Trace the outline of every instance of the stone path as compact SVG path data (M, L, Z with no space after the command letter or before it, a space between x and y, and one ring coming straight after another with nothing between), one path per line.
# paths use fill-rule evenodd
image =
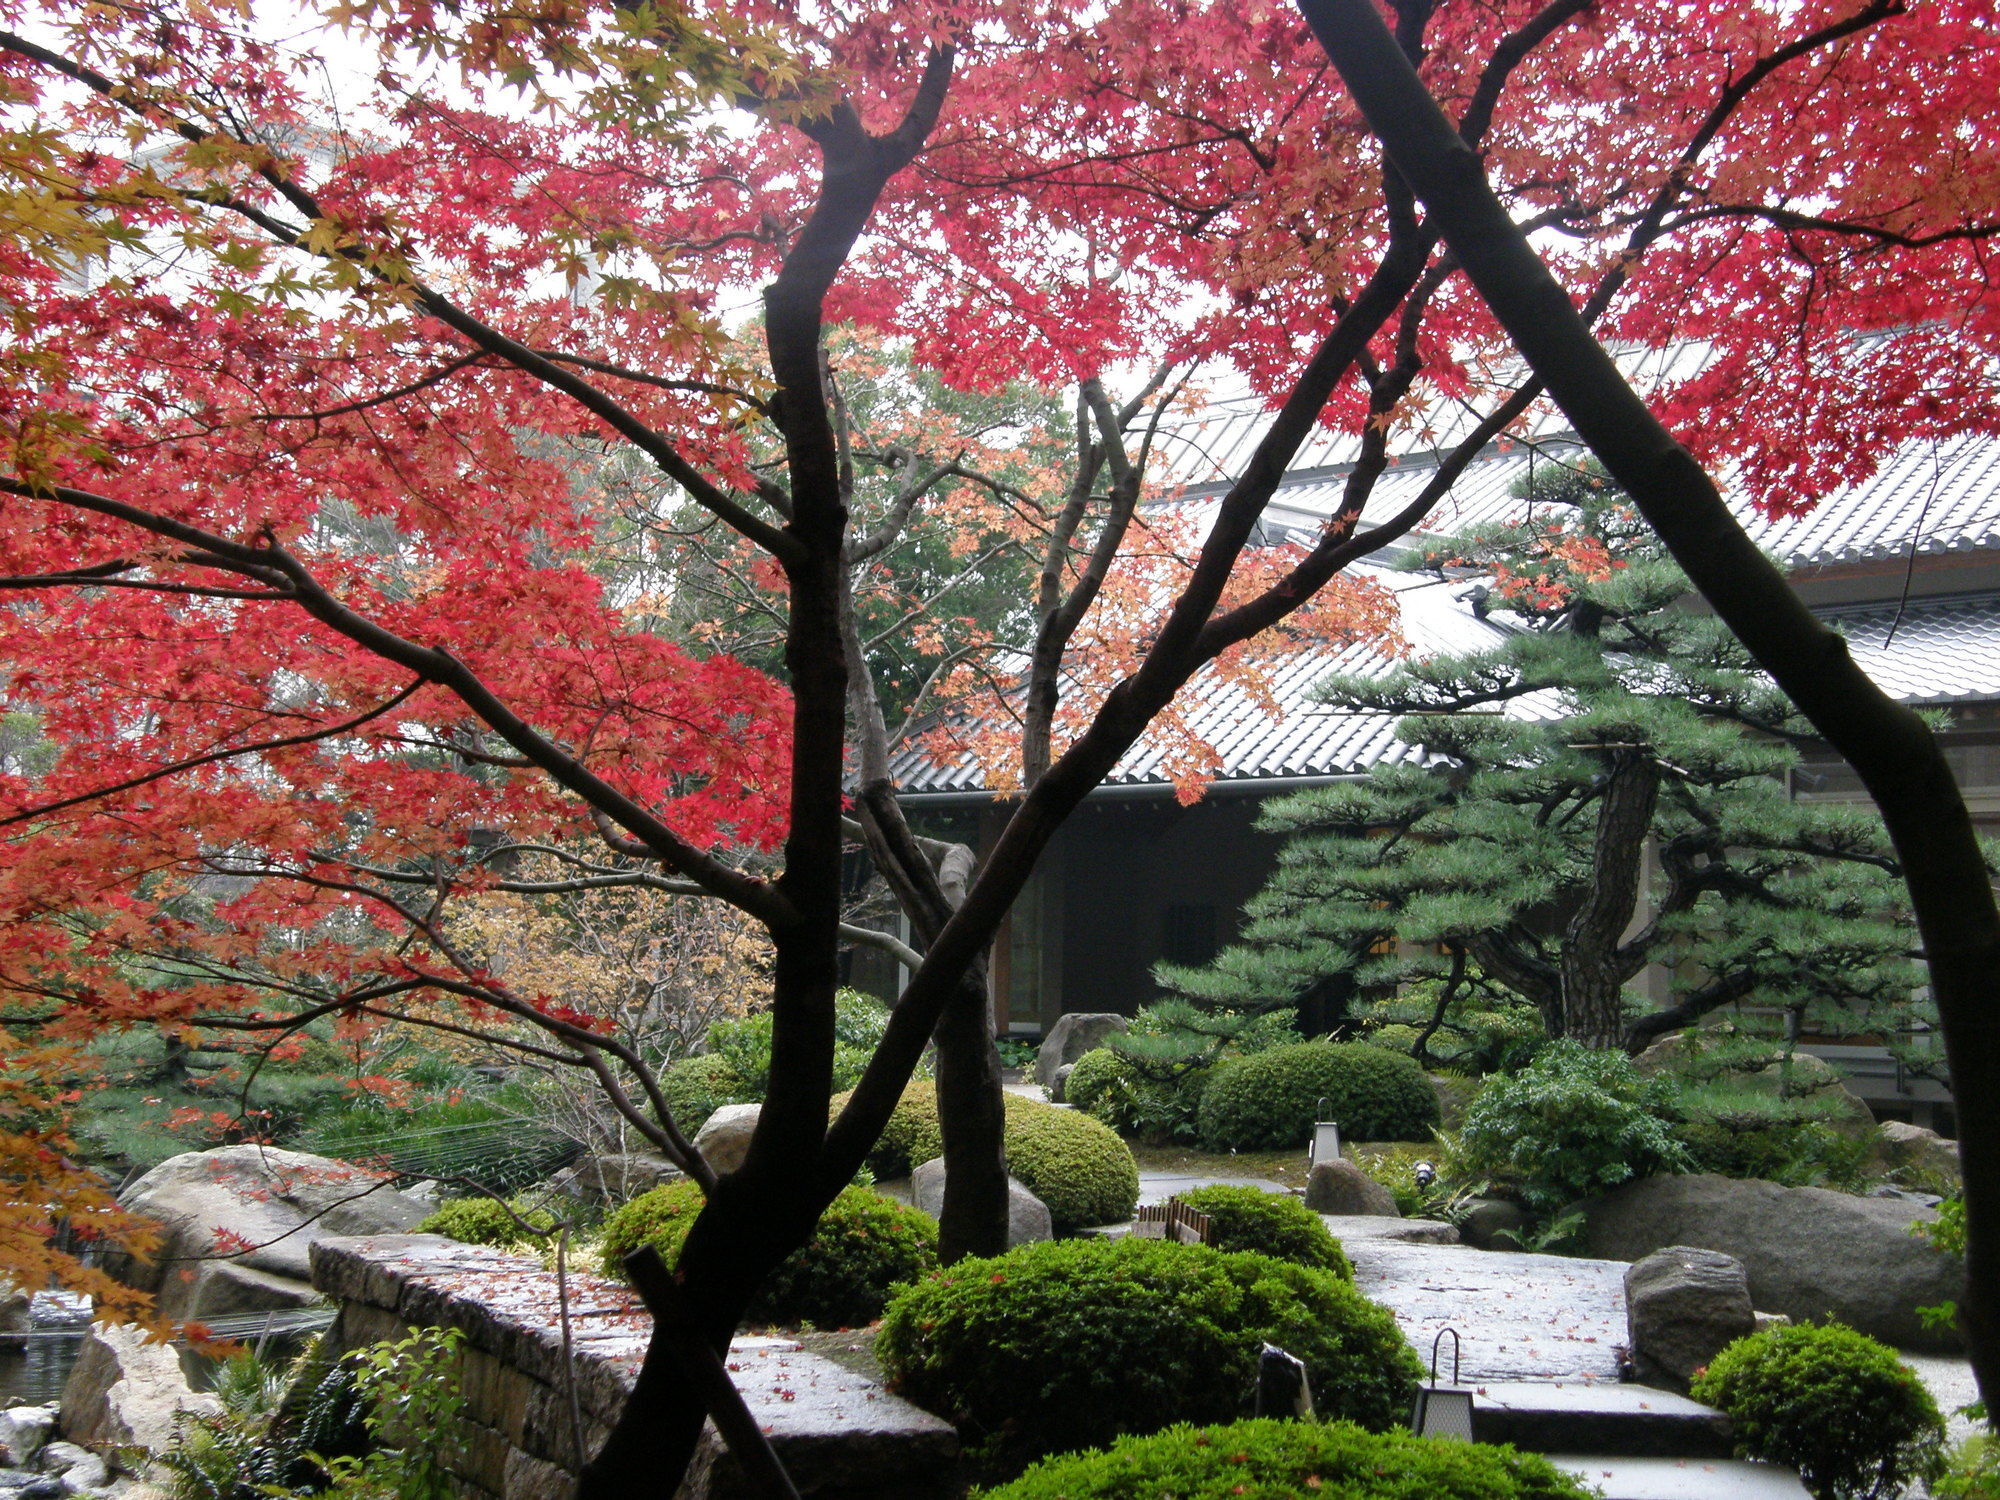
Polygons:
M1455 1246L1422 1245L1380 1239L1348 1242L1358 1290L1391 1309L1408 1339L1426 1361L1440 1328L1453 1327L1462 1339L1462 1380L1617 1382L1620 1350L1627 1336L1623 1288L1624 1263L1544 1255L1495 1253ZM1445 1338L1440 1376L1450 1380L1450 1338Z
M1269 1179L1250 1177L1168 1173L1142 1170L1140 1174L1140 1192L1139 1201L1142 1205L1160 1203L1173 1196L1202 1187L1217 1185L1246 1186L1277 1194L1285 1194L1288 1190L1282 1185Z

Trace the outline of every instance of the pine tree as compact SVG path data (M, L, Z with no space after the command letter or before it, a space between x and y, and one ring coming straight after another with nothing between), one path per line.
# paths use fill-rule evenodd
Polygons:
M1384 766L1364 781L1315 789L1272 804L1262 826L1288 835L1276 873L1249 905L1243 938L1202 970L1162 968L1160 982L1194 1004L1238 1013L1289 1005L1332 980L1376 990L1430 980L1439 1020L1481 983L1534 1005L1550 1035L1634 1050L1735 1001L1838 1032L1886 1031L1913 1018L1921 975L1902 916L1898 865L1871 809L1796 802L1786 784L1807 729L1716 618L1687 607L1690 586L1597 471L1556 466L1524 496L1525 518L1424 556L1417 565L1443 579L1474 569L1484 576L1464 597L1510 634L1483 652L1402 662L1384 675L1330 679L1320 695L1346 712L1402 714L1397 737L1424 750L1423 763ZM1672 974L1669 1004L1640 1015L1626 987L1653 963Z

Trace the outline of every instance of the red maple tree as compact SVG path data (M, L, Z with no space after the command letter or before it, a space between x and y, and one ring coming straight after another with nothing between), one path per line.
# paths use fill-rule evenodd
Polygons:
M52 766L5 766L0 931L8 1048L26 1051L125 1025L286 1031L322 1015L476 1028L497 1012L527 1044L580 1069L711 1193L678 1273L718 1347L754 1288L852 1175L935 1031L968 1098L992 1094L980 956L1054 830L1204 667L1293 618L1353 561L1418 523L1476 452L1533 408L1498 322L1287 6L1127 0L1091 12L994 0L859 6L439 7L391 2L333 7L352 40L322 58L237 10L184 5L11 7L1 42L7 340L0 366L0 565L8 702L59 752ZM1703 459L1731 461L1767 507L1797 509L1909 439L1992 430L1996 301L1983 254L2000 202L2000 45L1972 3L1704 0L1694 11L1587 0L1472 5L1399 0L1394 35L1599 334L1650 349L1703 339L1709 357L1657 382L1655 406ZM858 483L916 460L908 443L858 453L825 335L840 320L904 343L917 365L963 388L1027 378L1080 391L1075 462L1043 493L1023 792L997 844L960 891L899 813L852 631ZM479 831L559 844L582 824L635 871L733 903L771 933L776 1015L771 1094L744 1169L717 1180L614 1039L454 952L438 904L489 879ZM783 601L783 681L661 637L606 565L605 485L636 475L758 554ZM1124 371L1233 363L1273 411L1165 584L1121 569L1148 478L1158 385ZM843 846L858 836L911 912L923 956L858 1090L828 1126ZM592 1494L678 1470L701 1412L663 1342L585 1485ZM1258 518L1295 454L1323 423L1353 435L1342 505L1313 546L1257 558ZM1152 613L1083 715L1062 719L1064 668L1105 592ZM1397 447L1441 445L1435 481L1392 522L1363 528L1360 509ZM947 1118L947 1150L988 1152L950 1181L989 1211L1004 1183L992 1137ZM16 1137L54 1136L0 1096ZM760 322L730 314L760 284ZM910 500L950 507L949 483Z

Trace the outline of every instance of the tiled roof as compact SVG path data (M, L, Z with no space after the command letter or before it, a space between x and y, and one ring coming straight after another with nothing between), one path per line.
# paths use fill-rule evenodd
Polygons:
M1890 695L1908 703L1941 705L2000 699L2000 596L1990 594L1910 602L1901 612L1892 604L1823 612L1823 618L1847 637L1854 660Z

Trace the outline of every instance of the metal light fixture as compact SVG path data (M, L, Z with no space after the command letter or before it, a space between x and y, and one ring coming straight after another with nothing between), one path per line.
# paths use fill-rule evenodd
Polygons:
M1473 1392L1459 1385L1459 1334L1449 1327L1440 1330L1433 1343L1430 1383L1418 1387L1410 1423L1412 1432L1419 1437L1473 1441ZM1449 1386L1439 1384L1437 1374L1441 1342L1447 1332L1454 1340L1453 1380Z
M1341 1144L1337 1121L1320 1117L1314 1123L1309 1159L1312 1164L1337 1160L1341 1158ZM1317 1101L1316 1114L1322 1117L1330 1113L1328 1096L1322 1096Z

